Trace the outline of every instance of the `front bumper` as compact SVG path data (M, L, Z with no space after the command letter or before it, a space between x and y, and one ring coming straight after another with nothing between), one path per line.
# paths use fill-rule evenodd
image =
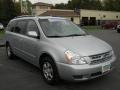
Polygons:
M94 65L88 65L90 64L82 65L71 65L57 62L58 71L61 79L65 80L74 81L82 81L95 78L103 75L108 73L109 72L113 69L113 64L116 58L115 56L111 58L112 59L106 62ZM102 66L108 65L109 63L111 66L109 71L102 73Z

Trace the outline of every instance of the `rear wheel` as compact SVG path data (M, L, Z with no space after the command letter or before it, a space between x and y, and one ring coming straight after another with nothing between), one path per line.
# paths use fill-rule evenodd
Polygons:
M48 56L46 56L42 58L41 67L41 73L43 77L43 78L45 81L46 82L51 85L53 85L57 83L59 79L57 69L55 63L54 63L52 58Z
M6 47L6 52L9 59L13 59L15 56L9 44L7 44Z

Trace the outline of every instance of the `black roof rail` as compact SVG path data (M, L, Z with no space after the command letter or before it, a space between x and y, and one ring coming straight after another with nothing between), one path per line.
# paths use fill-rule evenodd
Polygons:
M15 18L19 18L28 17L37 17L34 15L23 15L19 16L15 17Z

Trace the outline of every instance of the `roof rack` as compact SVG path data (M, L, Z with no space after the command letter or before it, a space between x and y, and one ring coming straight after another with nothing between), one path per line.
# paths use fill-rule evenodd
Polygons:
M15 17L15 18L19 18L28 17L37 17L34 15L23 15L19 16Z

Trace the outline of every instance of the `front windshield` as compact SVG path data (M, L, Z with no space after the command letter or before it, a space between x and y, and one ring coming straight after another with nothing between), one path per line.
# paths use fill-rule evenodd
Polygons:
M81 36L87 34L82 30L78 27L78 26L74 24L70 21L65 19L40 19L39 22L44 33L47 37L60 37L75 36Z

